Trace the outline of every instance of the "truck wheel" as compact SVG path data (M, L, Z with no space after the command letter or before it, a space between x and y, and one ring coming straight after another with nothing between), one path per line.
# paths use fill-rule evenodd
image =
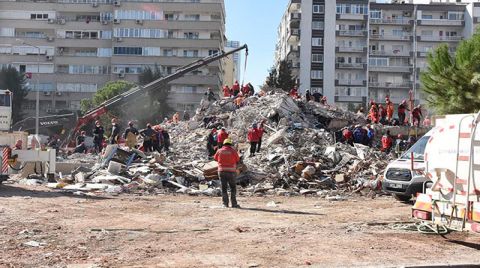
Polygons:
M408 195L402 195L394 194L394 198L399 201L406 202L410 201L411 197L411 195L407 196Z

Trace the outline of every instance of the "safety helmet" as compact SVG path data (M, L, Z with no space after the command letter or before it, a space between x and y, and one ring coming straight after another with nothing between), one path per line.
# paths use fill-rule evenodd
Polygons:
M232 145L233 143L231 139L228 138L224 140L223 145Z
M129 121L128 124L129 126L133 126L133 121Z

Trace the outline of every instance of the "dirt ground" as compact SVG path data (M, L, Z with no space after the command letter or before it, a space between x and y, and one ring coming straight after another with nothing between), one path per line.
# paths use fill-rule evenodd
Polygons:
M114 197L88 198L54 192L42 187L31 187L15 185L0 185L0 267L292 267L312 265L321 267L344 266L406 266L444 264L480 264L480 235L472 234L452 233L446 236L427 235L395 228L393 223L409 222L410 205L400 203L389 197L380 197L376 199L353 197L345 201L328 201L315 197L239 197L242 209L220 208L221 198L183 196L144 196L122 195ZM32 241L38 242L41 246L24 244ZM276 207L266 205L274 200Z

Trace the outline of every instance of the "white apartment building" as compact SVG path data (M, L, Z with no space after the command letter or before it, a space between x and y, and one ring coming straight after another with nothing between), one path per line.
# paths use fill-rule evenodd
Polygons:
M294 69L301 91L308 89L318 91L327 96L329 102L352 110L361 105L365 106L367 101L372 100L383 103L388 95L395 104L409 98L410 90L414 95L416 100L423 102L422 94L420 90L420 73L426 66L426 55L440 44L447 43L453 54L459 41L472 35L478 24L480 15L480 2L471 0L463 1L438 1L414 0L392 1L394 3L378 3L374 0L291 0L279 26L276 60L277 64L281 59L286 59L299 69ZM300 38L291 38L292 31L298 31ZM290 53L294 49L301 53Z
M66 110L79 110L81 99L89 98L108 81L123 79L137 83L139 75L145 66L161 65L165 74L173 73L177 68L218 52L225 47L225 9L223 0L41 0L0 0L0 66L12 65L22 72L32 73L32 78L29 82L32 89L23 108L31 116L35 111L35 90L40 90L40 106L41 114L56 113ZM179 111L194 109L208 87L218 88L223 82L223 69L221 63L215 62L171 83L171 107Z

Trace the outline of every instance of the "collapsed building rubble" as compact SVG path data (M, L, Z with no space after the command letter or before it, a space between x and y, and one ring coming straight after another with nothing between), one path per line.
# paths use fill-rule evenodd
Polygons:
M237 109L231 99L223 99L213 103L206 109L199 109L191 120L165 125L172 139L172 152L166 154L154 153L147 155L140 151L127 149L117 145L110 145L101 158L93 163L91 156L76 155L70 156L70 160L91 161L94 166L77 168L68 175L64 174L57 176L57 181L48 183L49 187L73 192L80 195L92 195L99 191L115 194L125 192L145 194L155 194L173 192L197 195L219 196L220 192L216 163L207 157L206 139L211 127L226 127L237 148L243 156L238 168L238 182L241 186L239 193L247 195L266 194L287 195L314 194L333 200L341 200L346 193L360 192L365 194L380 189L381 175L391 157L377 149L358 144L351 146L338 141L338 133L343 127L359 124L366 124L366 118L350 112L312 102L307 103L295 100L280 92L273 92L263 97L250 97L245 100L245 106ZM245 156L249 146L246 139L248 129L251 123L266 120L266 129L261 152L253 157ZM378 140L384 127L376 126Z

